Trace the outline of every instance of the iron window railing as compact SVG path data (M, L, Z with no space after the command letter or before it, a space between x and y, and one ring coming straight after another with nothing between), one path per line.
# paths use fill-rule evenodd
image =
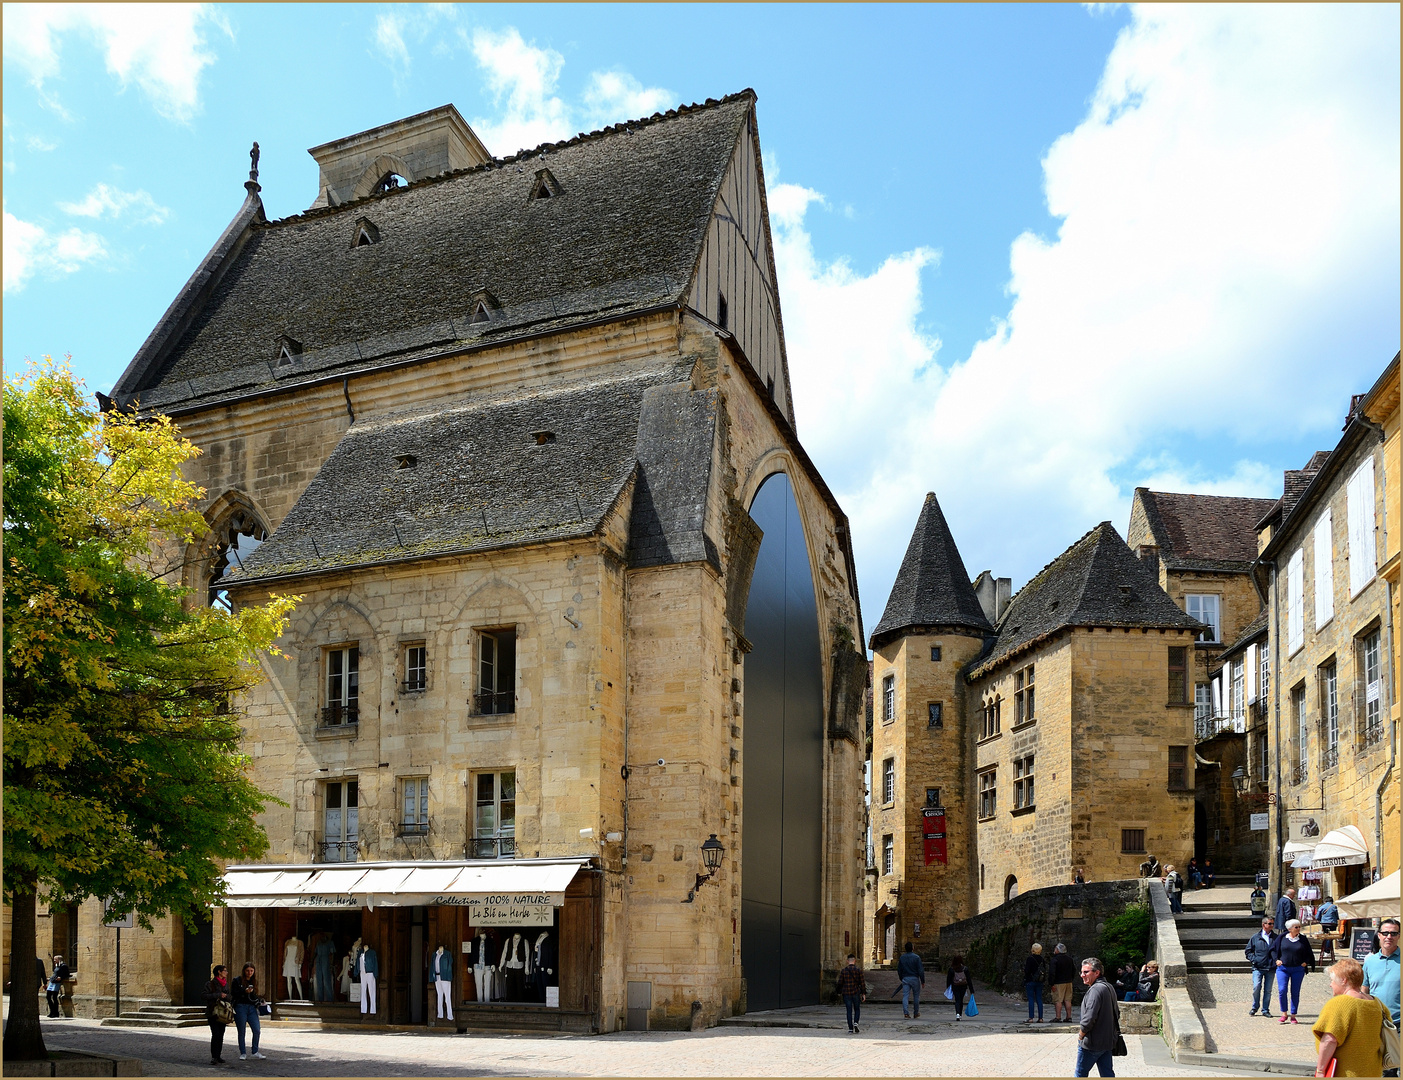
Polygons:
M324 841L320 845L321 862L358 862L358 840L347 840L345 841Z
M1371 748L1380 743L1383 737L1383 726L1382 718L1376 715L1366 721L1363 731L1361 741L1364 748Z
M1304 783L1308 775L1308 765L1303 762L1293 767L1291 778L1293 784L1299 784Z
M479 838L475 837L468 842L468 846L471 853L470 858L501 859L514 858L516 853L514 837Z
M1323 749L1321 765L1322 771L1326 771L1335 768L1338 763L1338 746L1330 746Z
M476 694L474 698L476 712L481 715L512 714L515 710L515 692L496 693L484 691Z
M334 703L324 707L321 711L321 720L322 726L337 726L358 724L358 706L354 704L347 705L339 703Z

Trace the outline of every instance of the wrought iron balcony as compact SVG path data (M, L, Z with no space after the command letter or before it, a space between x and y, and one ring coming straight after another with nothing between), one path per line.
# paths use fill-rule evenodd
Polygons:
M1294 784L1300 784L1306 781L1308 774L1308 768L1307 763L1303 762L1293 767L1291 775L1291 782Z
M474 838L468 841L469 857L484 859L505 859L514 858L516 853L514 836L510 837L482 838Z
M334 703L325 707L321 711L321 720L322 726L332 726L353 725L358 723L358 705L354 703L348 704Z
M496 693L484 691L474 695L474 707L477 714L482 715L511 714L515 712L515 692Z
M1384 725L1381 717L1376 717L1366 723L1362 732L1361 743L1363 748L1370 749L1382 742Z
M358 840L349 840L347 841L325 841L320 844L320 862L358 862Z
M1338 763L1338 746L1329 746L1322 751L1321 766L1322 771L1327 771L1336 767Z

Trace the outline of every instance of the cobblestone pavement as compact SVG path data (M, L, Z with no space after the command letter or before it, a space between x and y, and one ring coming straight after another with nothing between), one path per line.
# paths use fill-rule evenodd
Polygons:
M208 1029L137 1029L102 1027L90 1020L43 1021L48 1046L139 1057L148 1076L210 1076L236 1074L258 1076L683 1076L1071 1076L1075 1059L1075 1032L1069 1028L1025 1028L1018 1034L983 1027L976 1021L931 1022L929 1032L910 1031L911 1024L875 1019L857 1035L848 1035L838 1007L839 1030L725 1027L694 1033L619 1033L603 1036L472 1036L418 1030L409 1032L314 1031L264 1027L262 1048L268 1059L239 1061L232 1027L225 1037L225 1067L208 1067ZM1115 1061L1118 1076L1252 1075L1178 1066L1158 1036L1127 1036L1129 1055Z

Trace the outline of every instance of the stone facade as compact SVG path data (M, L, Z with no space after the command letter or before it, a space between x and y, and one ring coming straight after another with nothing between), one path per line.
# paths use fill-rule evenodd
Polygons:
M710 243L736 249L735 228L755 233L741 248L769 253L752 94L555 146L552 195L588 229L591 174L572 171L613 155L621 178L653 139L727 138L711 148L716 188L688 195L705 211L677 264L713 266L722 311L693 311L691 281L658 276L677 296L662 307L564 316L579 294L564 296L548 331L513 332L513 297L499 285L483 340L207 401L196 383L163 376L208 339L235 301L216 291L201 336L182 338L172 360L149 342L113 397L153 397L202 451L189 473L207 492L211 540L188 554L187 584L202 594L239 514L263 543L222 585L237 604L291 591L301 598L278 655L263 658L265 681L241 703L252 779L280 799L262 818L272 844L266 862L312 865L328 855L329 786L358 783L357 860L463 860L481 847L473 816L478 776L514 772L516 857L588 856L603 873L596 965L587 997L597 1031L623 1027L635 986L648 985L647 1024L680 1029L740 1010L747 999L742 965L746 727L770 720L746 713L746 653L771 646L741 633L759 533L746 512L766 481L782 473L791 489L816 604L818 654L805 658L824 688L812 725L821 754L821 810L813 823L824 891L809 995L814 1000L861 930L862 782L861 691L847 686L862 631L846 519L794 435L771 259L745 264L706 255ZM374 212L388 246L396 207L449 206L450 186L509 182L514 171L497 162L311 214L309 229ZM125 932L123 999L133 938L132 993L173 1002L185 996L182 929L164 925L155 933ZM213 961L237 963L268 943L236 913L215 909ZM485 707L479 697L487 637L515 635L511 682L495 689L508 703ZM353 645L358 649L358 712L329 703L330 654ZM427 783L428 817L422 828L404 828L405 785ZM714 832L726 850L717 874L698 887L702 841ZM446 425L459 424L474 450L438 444ZM309 367L336 359L299 337ZM396 503L396 490L414 491L440 508ZM105 1012L107 985L95 983L88 1015ZM94 931L85 964L107 965Z

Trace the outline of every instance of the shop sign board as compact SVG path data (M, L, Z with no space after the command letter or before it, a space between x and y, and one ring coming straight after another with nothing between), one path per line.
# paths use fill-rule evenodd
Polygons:
M1370 927L1356 927L1351 930L1351 947L1350 956L1361 963L1372 954L1375 935L1375 930Z
M1269 813L1252 813L1250 816L1250 830L1255 831L1264 831L1269 829Z
M1288 822L1289 840L1307 844L1317 843L1323 832L1316 812L1288 812Z
M944 807L927 807L922 810L924 857L924 864L928 866L936 862L947 865L946 817Z
M552 926L554 922L554 906L550 893L501 893L496 894L448 895L433 898L432 904L467 908L472 926Z
M363 906L361 900L354 896L346 894L307 894L300 895L293 899L290 906L302 908L316 908L359 909Z

